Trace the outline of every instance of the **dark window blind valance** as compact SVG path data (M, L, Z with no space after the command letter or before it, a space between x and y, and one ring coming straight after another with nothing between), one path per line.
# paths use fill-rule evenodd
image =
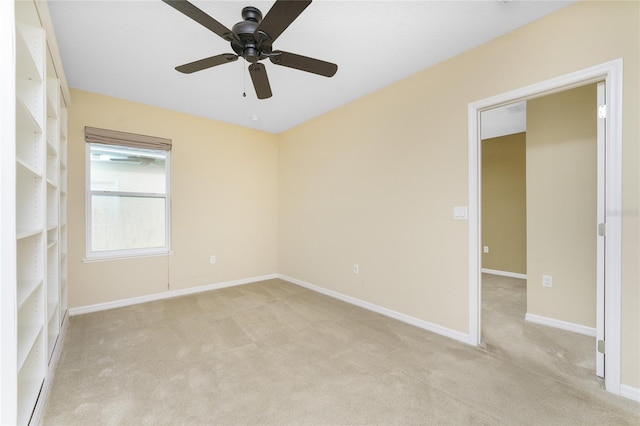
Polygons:
M124 146L134 148L170 151L172 146L171 139L142 135L117 131L97 128L85 126L85 141L88 143L94 143Z

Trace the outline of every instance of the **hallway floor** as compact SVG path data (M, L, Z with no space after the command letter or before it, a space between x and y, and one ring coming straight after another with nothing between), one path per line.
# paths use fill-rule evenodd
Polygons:
M526 280L488 274L482 274L482 348L493 355L536 374L550 378L571 386L595 390L604 390L604 380L595 376L596 366L596 338L525 321L526 307Z

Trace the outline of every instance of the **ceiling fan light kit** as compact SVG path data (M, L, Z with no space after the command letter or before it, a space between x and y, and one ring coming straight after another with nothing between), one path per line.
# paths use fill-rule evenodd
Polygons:
M175 67L177 71L188 74L235 61L240 57L244 58L250 64L248 68L258 99L265 99L271 97L272 93L266 68L260 61L268 58L273 64L303 71L331 78L337 71L338 66L332 63L288 52L272 49L272 45L276 40L303 11L311 4L311 0L277 0L264 18L260 10L251 6L244 7L241 14L244 21L236 23L230 30L187 0L162 0L167 4L205 27L230 43L234 53L224 53Z

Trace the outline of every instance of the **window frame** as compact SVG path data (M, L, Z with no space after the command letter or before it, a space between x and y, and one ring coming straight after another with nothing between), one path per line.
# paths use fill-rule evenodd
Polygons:
M171 172L171 150L165 150L166 155L165 166L165 193L156 193L117 191L91 190L91 146L108 146L118 148L132 149L124 144L86 142L85 147L85 257L84 261L95 261L157 256L167 255L171 253ZM165 198L165 245L161 247L92 251L92 198L95 195L142 198ZM134 149L145 151L158 151L151 148L145 148L135 147Z

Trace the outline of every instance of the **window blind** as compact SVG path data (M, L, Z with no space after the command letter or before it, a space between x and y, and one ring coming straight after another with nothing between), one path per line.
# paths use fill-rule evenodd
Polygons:
M85 141L88 143L94 143L124 146L134 148L170 151L172 146L172 140L170 139L144 135L137 134L85 126Z

